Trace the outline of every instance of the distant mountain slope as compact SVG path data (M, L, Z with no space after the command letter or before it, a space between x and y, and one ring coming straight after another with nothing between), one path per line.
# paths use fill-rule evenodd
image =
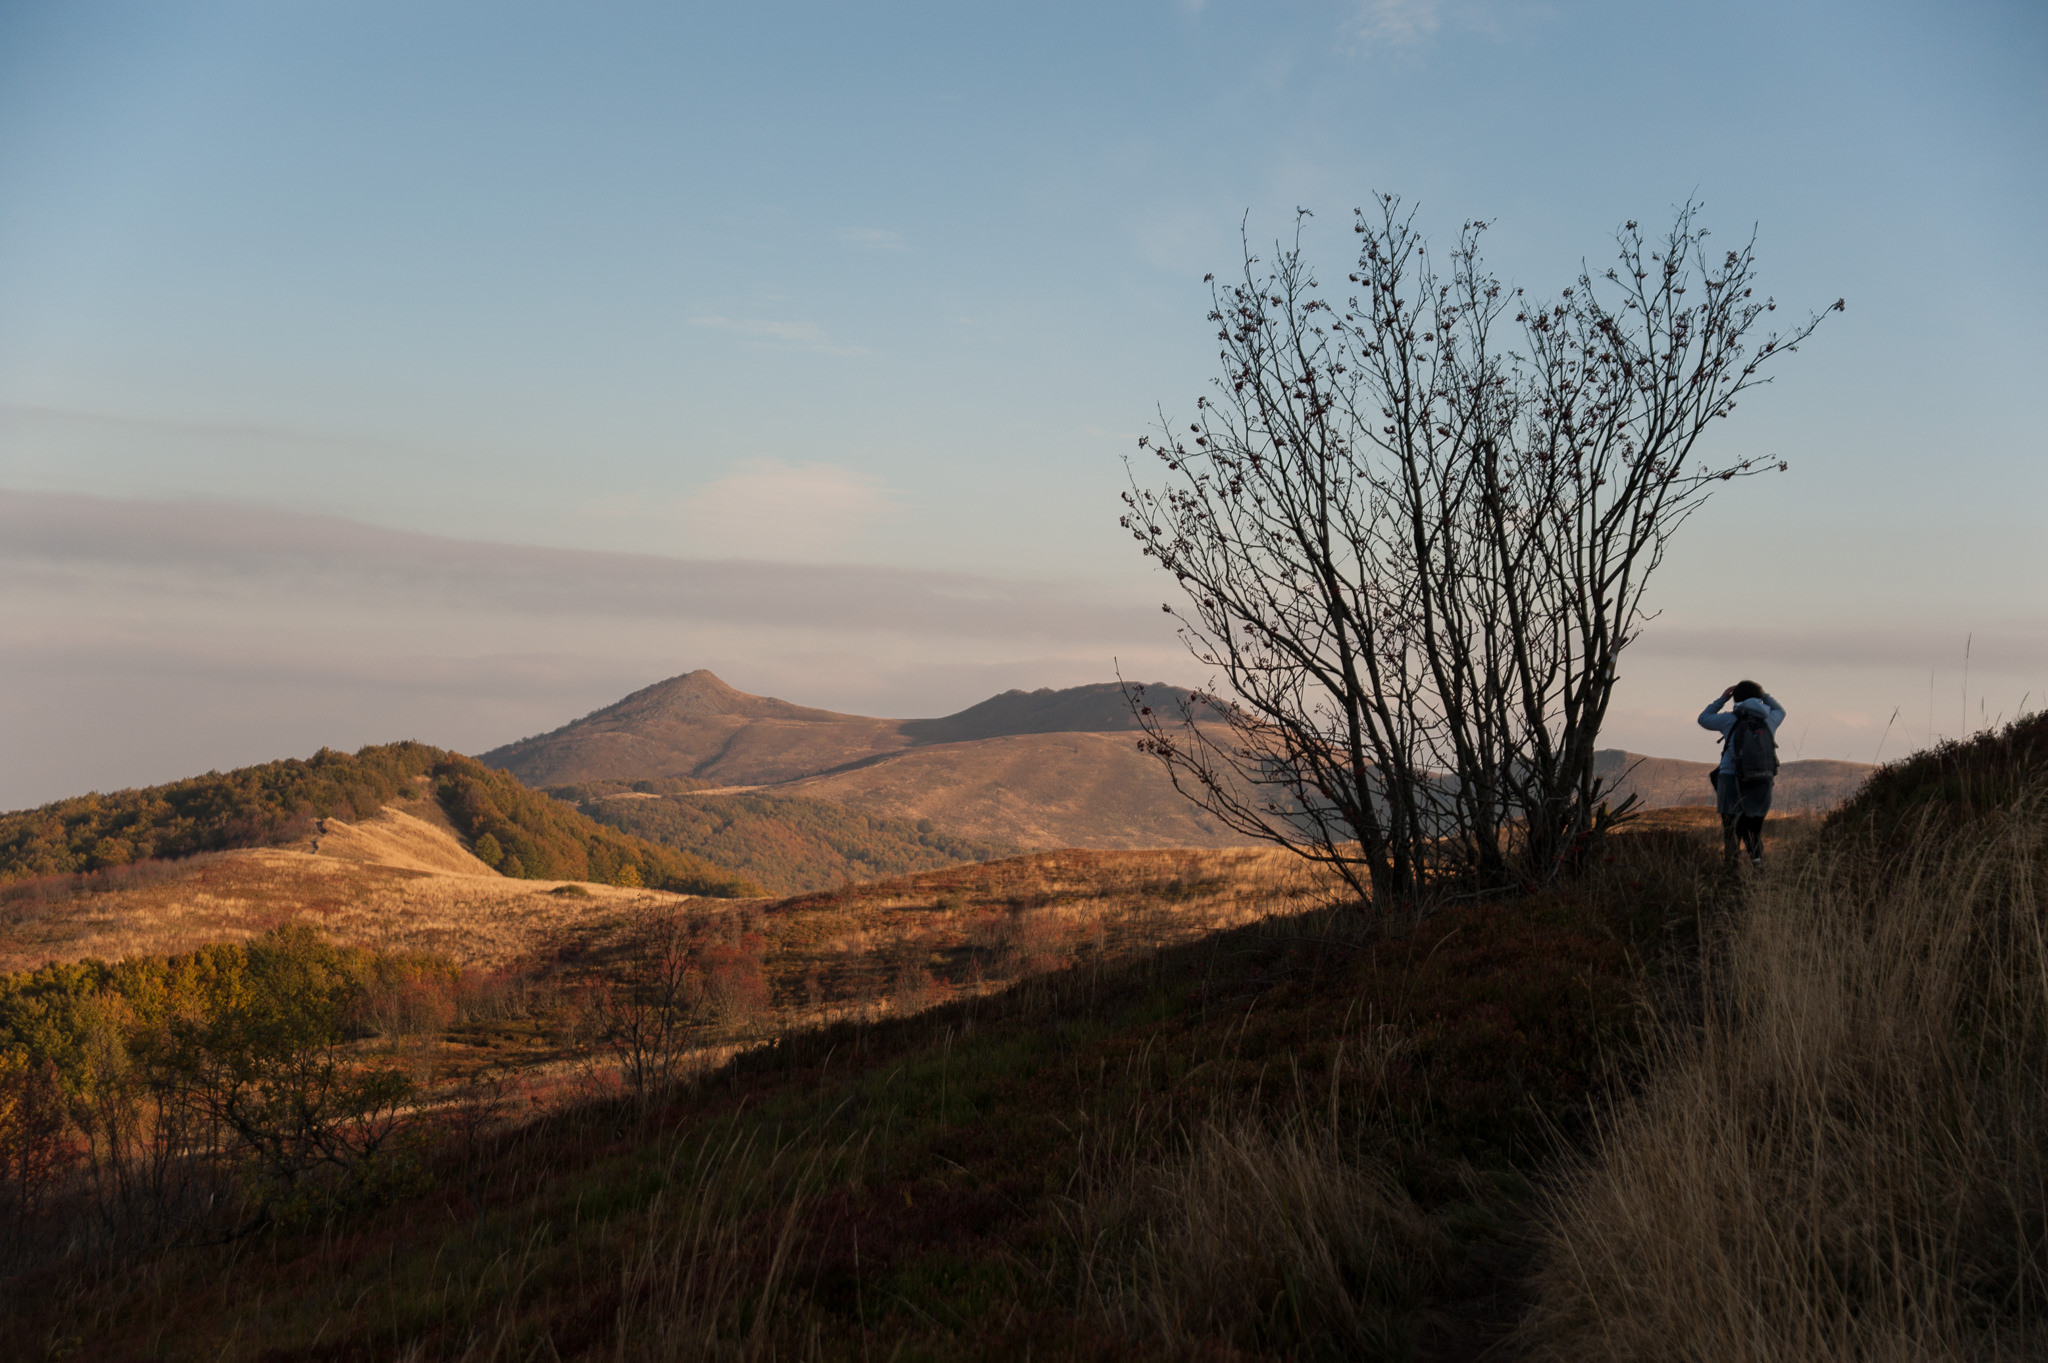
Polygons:
M708 671L699 670L655 684L550 733L524 739L480 755L485 764L507 770L531 787L616 779L698 778L720 784L757 784L792 779L907 745L900 721L841 714L739 692Z
M757 786L797 780L919 746L1013 735L1061 732L1128 732L1135 728L1119 684L1006 692L956 714L934 719L895 720L843 714L740 693L708 671L699 670L658 683L554 731L482 753L480 761L509 771L530 786L547 787L594 781L687 778L716 785ZM1154 696L1176 698L1186 694L1177 688L1157 686Z
M925 821L950 837L1028 848L1228 847L1250 844L1176 793L1158 762L1137 751L1135 725L1118 683L1004 693L947 717L894 720L835 713L739 692L705 670L657 683L555 731L493 750L482 757L530 785L551 788L605 781L662 797L664 840L705 855L722 836L736 848L751 838L784 868L771 876L811 876L842 855L798 828L733 830L710 817L704 799L751 793L831 802L879 819ZM1711 804L1710 763L1648 758L1611 750L1599 753L1600 771L1653 808ZM1830 809L1854 791L1867 769L1851 762L1787 762L1777 788L1777 809L1786 812ZM623 803L599 816L628 828L657 817L653 806L627 814ZM1177 687L1151 686L1151 704L1170 707L1189 696ZM768 819L767 808L734 807L733 818Z
M1603 750L1595 754L1596 774L1617 784L1616 795L1639 794L1646 809L1714 805L1714 793L1708 777L1715 768L1715 762L1649 757L1617 750ZM1854 795L1874 768L1866 764L1829 760L1785 761L1775 782L1773 808L1780 813L1823 812L1831 810Z
M1138 728L1120 683L1101 683L1061 689L1009 690L948 717L901 721L902 731L918 744L937 744L1015 735L1080 732L1134 732ZM1159 685L1147 687L1148 696L1169 707L1189 694L1179 688Z
M932 820L899 818L841 803L768 794L691 795L622 789L624 782L550 788L549 795L573 801L582 812L603 823L743 873L772 894L794 894L895 875L903 875L1013 856L1021 849L1013 842L961 837L938 828Z
M1017 734L913 749L855 767L778 786L776 792L832 801L904 819L924 819L961 836L1009 840L1028 848L1070 847L1108 849L1248 846L1254 842L1223 827L1174 790L1157 760L1140 752L1129 734L1067 732L1047 734Z

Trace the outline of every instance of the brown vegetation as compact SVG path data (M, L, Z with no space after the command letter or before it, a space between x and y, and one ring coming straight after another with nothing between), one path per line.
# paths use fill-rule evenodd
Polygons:
M2047 727L1897 763L1830 823L1774 820L1763 879L1723 868L1711 810L1663 810L1586 849L1576 878L1532 894L1442 902L1420 917L1367 919L1274 851L1046 853L777 901L555 899L592 917L506 970L379 963L349 1006L356 1058L418 1085L414 1177L348 1182L233 1247L138 1251L94 1266L66 1249L3 1284L18 1337L91 1357L720 1358L2019 1357L2035 1355L2048 1261L2048 995L2041 992ZM64 1079L17 1052L0 1087L0 1167L13 1197L45 1204L68 1166L46 1158Z
M844 883L1011 856L1022 850L1015 842L962 837L943 831L930 818L896 818L829 801L780 795L707 793L657 789L674 782L596 782L550 789L548 794L569 801L594 820L737 871L773 894L794 894Z
M480 759L538 787L598 780L688 779L718 786L753 786L794 780L918 746L1028 734L1132 731L1136 727L1120 686L1113 683L1029 692L1011 690L953 715L935 719L894 720L842 714L739 692L705 669L659 682L548 734L528 738L488 752Z
M2048 722L2038 721L1889 767L1808 858L1757 888L1707 955L1703 1011L1678 1010L1659 1031L1657 1072L1640 1097L1615 1109L1596 1160L1557 1195L1527 1336L1544 1356L1579 1360L1671 1358L1845 1359L2037 1356L2048 1295L2048 846Z
M175 954L210 943L246 941L284 924L310 925L337 942L390 951L437 953L465 966L496 968L567 932L588 929L641 906L689 902L687 895L589 884L578 897L560 895L561 882L507 879L471 857L431 801L413 801L353 824L334 819L294 845L208 854L144 868L146 874L110 872L63 881L62 893L41 893L37 884L17 885L0 898L0 972L23 970L51 961Z

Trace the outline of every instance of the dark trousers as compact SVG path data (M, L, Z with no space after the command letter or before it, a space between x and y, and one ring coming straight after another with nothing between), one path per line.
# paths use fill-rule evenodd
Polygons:
M1716 793L1716 806L1723 825L1725 855L1732 863L1740 848L1756 862L1761 860L1763 826L1772 802L1773 781L1768 778L1739 783L1732 773L1716 771L1713 777Z

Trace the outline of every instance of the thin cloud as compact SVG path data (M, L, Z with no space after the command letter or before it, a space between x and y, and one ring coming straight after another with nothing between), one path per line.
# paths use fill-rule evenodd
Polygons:
M1525 40L1557 20L1554 6L1529 0L1508 4L1495 0L1362 0L1351 28L1361 52L1388 51L1419 51L1449 27L1501 43Z
M864 348L836 344L817 323L732 318L719 315L701 315L689 319L691 326L728 333L750 341L778 348L847 356L867 354Z
M1120 639L1151 637L1156 605L1105 599L1095 584L1033 582L935 570L768 560L782 540L766 533L748 540L753 557L680 558L464 540L370 526L344 519L231 504L107 499L64 494L0 492L0 571L13 587L0 601L0 618L21 623L89 598L115 607L105 618L167 620L166 611L234 621L274 608L291 619L326 620L338 612L370 622L527 618L558 634L564 620L724 625L848 634L879 630L934 639L1036 639L1111 644ZM796 465L753 461L705 488L691 514L815 532L815 518L864 504L872 514L894 505L880 483L832 465Z
M1365 0L1360 9L1356 27L1356 35L1367 49L1394 47L1412 48L1431 38L1442 26L1444 5L1442 0Z
M746 461L692 495L684 509L683 519L710 552L758 555L765 546L801 545L803 558L815 558L849 545L897 504L878 478L828 462L795 465L771 458Z
M1799 630L1721 627L1701 628L1652 623L1630 650L1637 656L1674 659L1739 659L1748 662L1823 667L1962 670L1966 643L1974 667L1981 672L2034 669L2048 666L2048 620L1987 621L1988 628L1971 630L1919 621L1884 627L1819 627Z
M1181 681L1185 666L1156 606L1087 582L1028 582L972 574L859 565L679 558L467 541L249 506L0 491L0 753L0 808L338 746L412 737L473 752L553 727L663 677L706 666L743 689L837 709L896 715L949 713L1006 687L1109 680L1117 656L1129 672ZM887 504L888 490L845 469L758 463L732 470L704 505L734 515L800 516L822 505Z

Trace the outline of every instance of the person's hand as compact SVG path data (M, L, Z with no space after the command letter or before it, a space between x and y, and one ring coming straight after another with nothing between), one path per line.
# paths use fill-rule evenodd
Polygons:
M1724 690L1720 699L1724 702L1732 698L1735 687L1731 685Z

